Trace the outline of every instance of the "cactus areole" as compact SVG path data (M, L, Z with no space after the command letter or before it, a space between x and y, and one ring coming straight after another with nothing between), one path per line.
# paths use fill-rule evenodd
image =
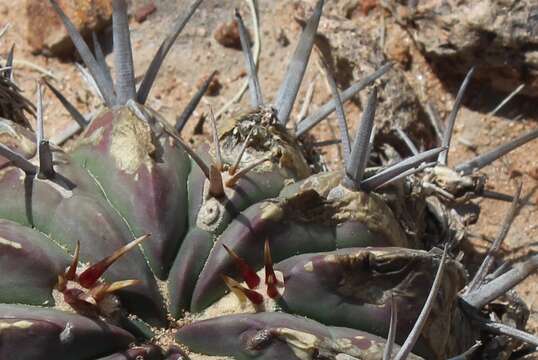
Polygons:
M0 123L0 330L0 359L363 359L447 359L503 343L508 354L519 340L537 346L535 337L522 331L527 317L506 324L492 320L491 312L512 315L511 301L491 304L535 269L536 259L516 266L497 277L485 278L491 269L486 261L471 283L463 265L454 257L463 234L459 217L451 208L474 197L485 196L484 177L475 171L537 135L536 131L452 169L446 163L451 131L439 146L387 166L374 166L369 162L378 91L373 87L354 140L349 137L342 102L390 70L388 64L341 94L327 68L334 99L304 121L310 127L335 110L341 131L344 160L343 172L317 172L298 134L308 131L286 127L311 53L324 2L319 0L305 25L273 105L264 102L242 16L236 12L248 72L252 109L213 122L213 143L193 151L181 137L180 131L208 84L197 93L174 128L144 104L166 54L203 0L193 1L162 44L136 90L125 0L113 0L113 32L116 75L113 81L97 41L94 55L55 0L49 0L71 37L103 99L105 110L88 120L49 82L44 82L68 109L82 131L69 151L47 141L43 127L43 83L38 83L35 132L21 114L33 114L35 109L12 88L9 97L24 105ZM451 129L472 71L462 86L449 121Z

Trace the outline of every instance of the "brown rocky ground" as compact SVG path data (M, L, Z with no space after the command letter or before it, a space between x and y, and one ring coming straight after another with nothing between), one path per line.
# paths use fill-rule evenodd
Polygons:
M234 95L245 80L242 55L239 51L222 47L213 39L213 33L218 26L232 18L232 8L239 7L250 25L248 7L245 0L206 0L176 43L152 92L149 104L172 122L195 91L196 84L214 70L219 71L218 79L222 86L217 96L206 97L195 114L196 119L211 106L218 110ZM432 101L444 116L453 104L454 94L461 79L429 65L417 50L407 32L376 6L376 1L340 1L329 2L325 17L338 20L346 16L358 27L378 28L386 24L384 52L402 68L407 79L422 101ZM456 125L454 146L450 154L451 161L468 158L515 137L537 126L538 112L535 99L516 98L497 116L486 115L505 95L494 92L486 87L476 83L469 92ZM3 49L0 54L5 57L12 43L16 43L16 81L30 98L34 98L36 80L43 76L42 68L51 73L54 82L84 113L93 110L98 102L82 81L72 63L31 54L26 37L25 1L0 0L0 26L10 23L12 28L2 39ZM274 96L285 69L286 61L292 53L300 27L295 18L299 1L269 0L260 2L262 49L260 63L260 79L265 97L270 99ZM524 194L529 194L531 200L538 202L538 141L534 141L486 168L490 188L511 194L514 190L514 177L524 182ZM131 20L136 71L136 75L142 75L174 18L174 14L181 10L188 0L162 0L154 2L158 10L141 23ZM525 206L519 213L503 247L503 256L507 259L521 260L536 252L538 244L538 207ZM475 252L467 255L471 262L475 262L495 236L509 204L490 200L479 201L482 210L479 223L469 228L471 245ZM517 288L531 309L530 331L538 335L538 273L528 279ZM46 93L46 133L50 137L70 121L65 111L50 93ZM332 139L338 134L334 117L314 130L314 135L320 140ZM323 77L319 75L312 106L316 107L331 97ZM324 157L332 168L338 167L341 162L336 146L323 148ZM321 71L316 61L312 61L302 91L303 95L308 83ZM346 106L350 123L359 117L361 110L357 104L352 103ZM145 0L132 0L131 11L149 2ZM195 120L186 127L184 136L191 139ZM244 96L242 101L235 109L246 104L248 97ZM368 16L363 15L369 10L369 4L373 6ZM107 59L111 67L113 63L110 55Z

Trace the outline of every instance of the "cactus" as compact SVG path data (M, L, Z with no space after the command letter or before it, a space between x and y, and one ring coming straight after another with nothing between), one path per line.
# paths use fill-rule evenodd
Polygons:
M273 106L264 101L241 15L236 12L248 75L252 109L218 121L212 118L213 144L193 150L182 140L180 132L206 88L207 81L173 127L145 104L165 55L203 1L194 0L162 44L136 90L125 0L113 0L113 29L116 76L114 82L96 42L94 55L55 0L49 0L64 24L102 96L106 108L87 121L52 84L44 81L83 129L73 149L65 150L47 141L43 127L42 84L38 83L35 131L15 113L1 123L0 155L6 159L0 166L0 267L5 275L0 280L0 359L89 359L198 359L207 355L241 359L442 359L477 350L477 342L491 343L497 334L538 346L537 337L484 316L493 311L488 306L536 269L534 257L496 277L484 278L492 270L489 257L470 284L465 269L455 257L460 236L450 208L475 196L489 196L484 189L485 179L475 172L503 154L538 136L537 130L454 168L447 167L447 154L454 122L472 71L462 85L442 145L385 167L368 167L377 96L374 86L355 137L350 139L342 103L389 71L388 64L340 94L327 68L334 99L291 130L286 126L311 53L324 2L319 0L305 26ZM333 111L337 112L344 156L344 172L314 172L299 137ZM424 224L434 221L448 226L430 229ZM516 193L513 208L520 202ZM500 307L509 314L511 306ZM501 235L492 251L500 246Z

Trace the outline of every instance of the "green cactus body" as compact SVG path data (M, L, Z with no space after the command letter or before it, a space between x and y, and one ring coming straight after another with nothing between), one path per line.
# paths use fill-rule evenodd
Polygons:
M172 141L159 126L162 122L154 119L157 115L143 109L146 119L140 119L130 107L126 106L105 111L93 120L82 136L72 155L76 162L87 171L101 189L102 194L128 225L135 238L149 232L152 236L152 241L144 244L144 252L155 275L160 279L165 279L175 254L186 231L187 201L186 184L190 166L189 158L183 149Z
M256 168L218 198L208 193L210 184L201 170L165 131L153 112L144 108L144 118L140 118L130 106L105 111L94 119L70 153L59 152L54 158L62 162L55 168L62 181L32 177L15 167L3 168L0 191L5 191L0 232L8 256L0 258L0 266L11 269L14 262L25 261L24 271L10 271L9 283L0 284L3 303L51 306L59 309L46 312L21 305L7 305L6 309L29 313L29 327L47 338L81 320L72 332L83 342L102 336L103 347L88 348L75 342L82 359L109 354L134 341L122 327L132 332L138 320L128 326L116 313L105 319L119 326L100 333L83 323L86 315L64 314L70 307L58 292L58 281L71 261L77 239L80 243L82 261L95 263L144 233L143 229L157 229L139 250L134 248L103 275L107 283L129 279L142 280L137 284L118 291L123 310L158 328L166 326L165 312L181 319L183 309L199 313L194 323L178 332L178 341L197 351L209 354L234 356L239 359L257 357L273 359L279 356L302 359L318 351L378 358L387 332L387 306L385 297L371 307L380 309L377 315L364 304L361 311L372 314L370 319L342 321L337 311L349 312L345 307L323 316L308 306L315 303L310 297L326 299L328 308L332 297L324 293L328 278L324 268L309 281L324 282L317 294L313 284L308 286L312 291L306 297L295 283L306 284L305 275L316 274L325 263L312 260L314 272L309 273L303 259L321 256L329 265L334 250L349 248L348 254L368 246L422 247L406 235L392 211L378 194L350 190L341 185L342 177L339 173L323 173L308 177L306 161L296 154L290 163L272 159ZM284 286L284 292L262 314L248 315L249 311L260 312L259 308L248 308L234 292L228 294L222 274L242 278L225 246L243 258L256 270L264 265L264 245L267 240L276 264L275 268ZM209 324L213 332L233 335L236 321L245 322L244 341L257 341L260 321L271 335L257 351L251 350L243 343L218 346L214 351L209 343L200 344L196 333ZM424 339L418 348L419 353L437 357L465 349L461 346L448 349L446 343L453 334L446 332L437 348ZM427 290L423 286L424 293L408 295L414 301L406 323L399 326L402 338L411 326ZM27 320L10 320L9 325L4 318L7 333L21 341L23 330L15 325ZM232 157L227 153L237 151L236 146L222 146L224 163L222 174L225 182ZM457 277L446 282L453 285L447 303L455 303L454 295L464 283ZM167 281L168 298L162 297L152 275ZM41 326L41 316L50 316L55 322L55 327ZM202 146L201 158L214 159L212 152ZM337 302L346 301L346 296L336 291L332 296ZM246 154L255 159L259 149L247 147ZM321 323L284 314L280 311L306 316ZM385 250L405 262L401 251ZM61 352L68 358L73 350L67 345ZM451 317L451 311L438 309L440 316ZM285 345L273 345L272 339L285 339ZM395 287L402 279L397 277L387 285ZM291 144L280 151L298 151ZM338 348L345 341L352 341L346 349ZM362 282L361 276L348 274L355 281ZM227 133L240 132L246 132L239 126ZM432 270L413 271L432 276ZM149 356L149 349L138 349L139 353ZM231 143L224 133L223 144ZM365 269L365 277L375 269ZM72 316L73 320L63 320L63 316ZM169 306L166 312L163 305L166 300ZM443 349L437 355L433 349Z

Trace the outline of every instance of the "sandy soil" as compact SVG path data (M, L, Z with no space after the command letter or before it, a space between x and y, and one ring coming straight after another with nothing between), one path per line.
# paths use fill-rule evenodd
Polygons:
M218 25L231 20L233 7L239 7L249 20L246 1L218 0L206 0L175 45L150 96L149 104L172 122L194 93L197 82L214 70L219 70L218 78L223 87L217 96L205 98L183 135L190 139L197 118L208 109L210 103L217 110L234 95L245 80L241 52L221 47L212 36ZM537 112L532 113L532 102L537 100L519 99L509 104L500 117L485 116L503 96L477 84L470 91L456 126L454 146L450 154L451 163L467 158L504 142L537 126ZM265 97L271 99L275 94L285 69L286 62L293 50L300 27L293 17L294 2L282 0L260 0L260 9L263 42L260 66L260 78ZM85 113L95 108L98 102L82 82L73 64L55 59L32 55L25 41L24 1L0 0L0 27L9 22L13 27L2 40L0 55L5 57L12 43L16 43L16 57L46 69L54 74L54 83ZM388 27L387 36L399 36L412 59L406 74L413 86L421 86L427 89L424 93L445 115L451 106L459 79L430 66L415 49L413 43L401 28L387 20ZM483 171L489 176L488 186L498 191L514 193L514 179L523 181L525 194L533 201L538 201L538 195L535 191L538 185L538 140L512 153ZM177 10L182 8L186 0L155 0L158 10L141 24L131 21L136 70L137 77L143 74L172 21ZM536 252L538 243L538 207L527 206L522 208L503 246L502 254L506 259L521 260ZM478 224L469 228L470 242L475 251L466 256L474 264L495 236L509 204L490 200L479 201L482 211ZM527 280L517 288L531 309L530 330L538 335L538 273ZM51 94L46 93L46 133L50 137L70 121L65 111ZM44 74L28 66L16 66L16 80L29 98L34 98L36 80ZM335 118L315 130L314 135L321 140L334 138ZM321 80L314 96L313 108L331 98L327 87ZM334 169L341 161L334 145L323 149L325 157ZM379 12L374 11L367 17L360 11L354 11L351 19L357 22L379 20ZM310 65L304 85L319 72L319 68ZM346 110L354 120L361 110L349 103ZM285 47L279 39L284 34L291 43ZM142 0L133 0L132 9L147 2ZM244 96L237 108L246 104L249 96ZM333 6L332 11L338 12L343 7ZM510 120L521 113L521 120ZM109 55L107 59L112 67L113 59ZM205 135L210 131L206 126Z

